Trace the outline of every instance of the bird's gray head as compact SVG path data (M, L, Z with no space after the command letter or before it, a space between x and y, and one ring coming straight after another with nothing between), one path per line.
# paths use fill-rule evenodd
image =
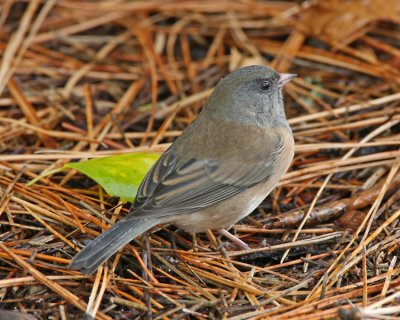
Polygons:
M284 111L282 93L282 87L296 75L288 74L280 74L270 68L258 65L241 68L230 74L219 82L206 104L203 112L207 116L217 117L221 116L226 120L230 120L243 123L264 126L286 124L286 119Z

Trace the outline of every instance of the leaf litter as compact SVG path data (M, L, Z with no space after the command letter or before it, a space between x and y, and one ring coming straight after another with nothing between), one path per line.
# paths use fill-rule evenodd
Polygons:
M85 313L96 319L301 319L398 318L400 313L398 302L400 280L398 259L400 238L399 225L400 97L398 5L396 1L231 1L216 1L148 1L10 1L1 2L0 27L1 76L0 82L0 307L17 318L27 314L38 319L81 319ZM251 251L242 251L210 232L193 237L171 226L160 226L128 245L93 276L84 276L67 268L71 259L82 246L128 212L130 206L109 195L91 179L75 170L59 171L66 163L121 154L160 153L195 119L218 80L237 67L254 63L269 64L281 72L297 73L299 77L287 86L285 94L287 115L296 139L296 156L289 171L276 189L254 213L233 227L234 233L251 246ZM50 173L35 184L27 184L46 172Z

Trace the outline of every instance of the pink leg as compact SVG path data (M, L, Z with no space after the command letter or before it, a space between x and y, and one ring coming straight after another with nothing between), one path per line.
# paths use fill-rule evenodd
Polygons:
M224 229L219 229L218 232L221 236L225 236L227 238L243 250L249 250L250 248L246 243L235 236L226 230Z

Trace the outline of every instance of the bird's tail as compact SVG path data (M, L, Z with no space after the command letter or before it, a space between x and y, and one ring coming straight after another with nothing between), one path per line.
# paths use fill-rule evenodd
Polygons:
M110 228L92 241L76 255L70 265L70 269L79 270L84 274L90 274L96 270L101 264L121 248L139 235L153 227L157 223L152 219L148 220L140 219L127 219L125 220L121 220L115 224Z

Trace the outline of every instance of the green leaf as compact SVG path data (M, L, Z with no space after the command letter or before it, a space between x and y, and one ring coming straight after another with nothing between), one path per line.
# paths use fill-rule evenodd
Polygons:
M149 153L134 153L89 160L81 162L69 163L64 166L64 168L71 168L80 171L94 180L104 188L108 194L119 197L124 201L133 201L141 182L149 170L159 157L159 154Z

